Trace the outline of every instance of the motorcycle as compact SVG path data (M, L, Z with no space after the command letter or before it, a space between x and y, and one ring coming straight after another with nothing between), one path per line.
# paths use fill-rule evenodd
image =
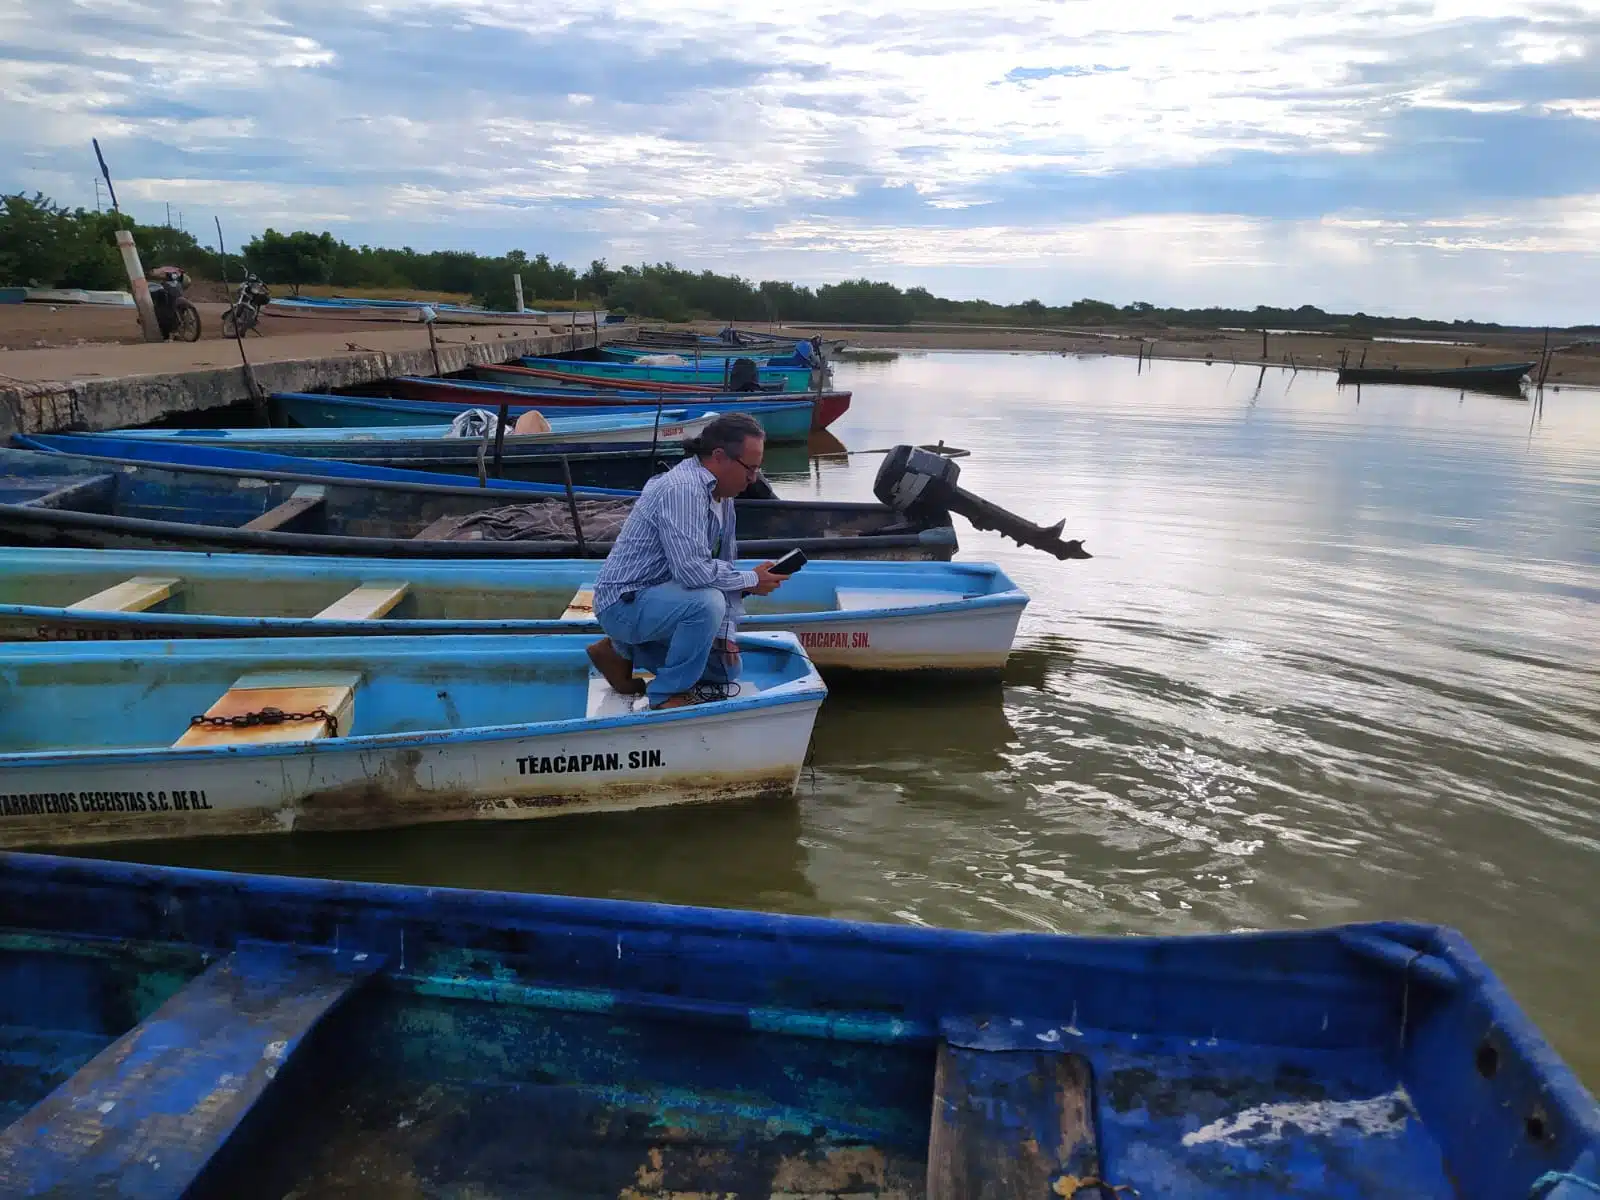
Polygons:
M199 310L183 295L189 278L180 268L160 268L155 273L155 280L150 292L159 330L164 339L197 342L202 334Z
M249 272L241 284L235 300L223 314L221 320L223 335L227 337L241 337L254 329L259 335L258 323L261 311L271 299L269 290L259 277Z

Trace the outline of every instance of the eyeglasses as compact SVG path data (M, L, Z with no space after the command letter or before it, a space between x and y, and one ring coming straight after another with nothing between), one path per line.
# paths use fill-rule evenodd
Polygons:
M761 469L759 465L752 465L747 463L741 458L735 455L729 453L726 449L721 449L724 456L741 466L745 471L749 477L753 478L758 475Z

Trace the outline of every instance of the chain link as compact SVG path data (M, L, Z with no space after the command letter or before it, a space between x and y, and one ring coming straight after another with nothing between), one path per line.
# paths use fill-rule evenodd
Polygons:
M338 737L338 719L322 707L306 712L286 712L273 707L265 707L261 710L230 716L210 716L203 714L191 717L190 723L192 727L203 726L222 728L247 728L259 726L268 726L312 720L324 721L331 737Z

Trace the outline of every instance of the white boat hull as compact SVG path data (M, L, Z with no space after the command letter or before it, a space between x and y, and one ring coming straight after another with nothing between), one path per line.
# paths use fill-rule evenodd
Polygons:
M351 830L447 821L528 819L577 813L612 812L679 804L793 795L822 697L816 700L718 712L682 710L624 724L529 733L528 727L329 740L238 753L227 749L111 751L74 755L11 756L0 776L0 849L145 839L318 830ZM606 688L606 698L617 705L624 701Z
M816 666L829 670L861 670L899 672L942 671L997 671L1005 668L1024 606L1020 602L1014 606L971 608L921 614L903 608L891 613L839 616L834 614L798 615L792 621L778 617L782 624L761 624L762 631L792 631Z

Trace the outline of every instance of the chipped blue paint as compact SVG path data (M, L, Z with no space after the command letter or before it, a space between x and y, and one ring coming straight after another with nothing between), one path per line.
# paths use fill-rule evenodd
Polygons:
M897 1018L865 1013L822 1013L753 1007L748 1014L751 1027L760 1031L790 1036L888 1045L931 1042L935 1031L928 1023L902 1020Z
M422 977L411 976L409 982L418 995L447 998L470 999L499 1004L510 1004L533 1008L572 1012L608 1012L616 1006L616 997L607 991L533 986L500 979L485 980L435 975Z
M438 1194L550 1194L582 1177L596 1193L660 1190L761 1194L831 1162L841 1190L919 1193L932 1109L933 1061L941 1039L960 1049L974 1079L1001 1080L1012 1066L984 1055L1025 1049L1038 1062L1073 1053L1088 1066L1102 1177L1150 1196L1497 1199L1523 1196L1552 1171L1560 1200L1596 1179L1600 1110L1463 940L1449 930L1409 923L1215 937L1106 938L954 932L607 901L245 876L23 855L0 855L0 906L13 933L0 941L0 970L12 971L7 1024L31 1034L16 1050L36 1079L53 1070L59 1086L11 1129L45 1129L66 1098L113 1099L95 1080L109 1048L82 1065L96 1038L160 1050L183 1068L171 1086L131 1069L113 1074L131 1131L199 1124L158 1173L133 1166L101 1179L112 1197L222 1197L329 1192L355 1163L375 1195L421 1178ZM366 953L375 971L310 1038L303 1008L278 1037L225 1004L204 1005L209 1027L139 1012L130 978L188 963L196 973L161 1012L201 996L223 967L199 968L204 954L228 963L274 952L296 962L338 946L343 963ZM109 1148L9 1134L12 1192L38 1194L114 1160ZM226 1059L281 1042L281 1075L256 1071L254 1099L230 1090L228 1111L207 1108ZM130 949L121 990L102 984L119 944Z

